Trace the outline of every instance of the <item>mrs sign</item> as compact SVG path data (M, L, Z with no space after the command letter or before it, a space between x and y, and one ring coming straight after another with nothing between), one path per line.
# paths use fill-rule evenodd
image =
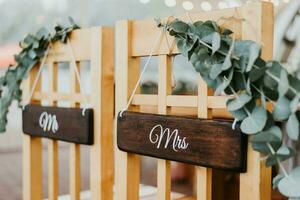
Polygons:
M81 144L93 144L93 109L85 109L84 111L80 108L68 108L50 107L30 104L25 107L23 111L23 132L29 135L48 138Z
M232 130L230 121L208 120L203 120L196 118L181 117L161 115L130 112L125 111L122 115L118 117L117 138L117 142L119 149L129 152L144 155L202 166L210 167L220 169L241 172L246 172L246 160L247 138L240 130L238 126Z

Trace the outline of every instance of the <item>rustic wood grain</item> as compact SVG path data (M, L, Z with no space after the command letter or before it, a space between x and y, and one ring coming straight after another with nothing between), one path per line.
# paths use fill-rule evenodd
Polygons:
M72 108L50 107L30 104L25 107L23 111L23 132L28 135L49 138L69 142L81 144L86 144L90 145L93 144L93 109L86 109L83 117L81 108ZM53 131L44 131L39 125L39 121L40 115L44 112L56 115L59 127L56 133L51 132Z
M122 115L118 117L117 132L117 140L118 148L124 151L165 159L177 161L191 164L219 169L241 172L245 172L247 156L246 152L247 148L247 137L243 134L241 132L238 125L235 130L232 130L230 121L206 120L196 118L169 116L131 112L126 111ZM182 140L182 138L186 137L186 141L190 145L185 149L175 149L178 151L174 151L172 146L174 137L173 136L166 148L165 147L167 132L163 138L160 147L157 149L157 143L151 143L149 139L149 134L153 127L159 124L164 128L170 128L170 135L174 129L178 129L178 134ZM160 134L160 131L154 131L152 137L156 138L155 134Z

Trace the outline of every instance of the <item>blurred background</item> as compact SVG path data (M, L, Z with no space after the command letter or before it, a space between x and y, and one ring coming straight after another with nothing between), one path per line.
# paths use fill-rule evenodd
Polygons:
M209 11L215 9L223 9L240 6L244 4L254 2L243 0L167 0L0 0L0 76L4 73L9 64L14 64L13 55L19 52L18 42L27 34L36 32L41 26L46 27L51 30L56 23L64 23L69 15L82 27L86 27L102 25L113 25L117 20L124 19L135 19L154 18L182 14L186 12L200 12ZM22 191L22 167L22 128L21 111L15 102L9 110L7 133L0 135L0 200L21 199ZM276 17L274 44L274 59L282 61L289 70L298 73L300 60L300 0L270 0L275 6L275 19ZM178 56L174 62L174 93L180 94L193 93L197 90L196 85L197 76L192 67L182 57ZM60 167L60 194L66 194L68 190L68 151L67 144L61 142L60 145L59 163ZM156 89L157 74L154 59L142 81L142 88L145 93L154 93ZM89 155L86 147L82 147L82 167L81 171L82 179L82 190L89 188L89 166L87 166ZM143 164L142 179L145 184L155 184L155 180L151 179L155 163L150 159L144 159ZM180 187L180 181L189 176L188 169L179 165L179 174L177 178L174 174L174 180L178 180L179 184L175 184L173 189L179 192L190 192L184 187ZM44 152L44 171L47 171L47 154ZM298 162L296 158L290 162L290 167ZM65 76L60 76L59 81L67 81ZM85 90L89 92L89 85L85 84ZM83 71L83 79L87 79L85 73ZM63 66L61 71L66 71ZM48 183L46 178L43 183ZM178 165L174 165L174 171ZM68 90L68 88L63 88L63 90Z

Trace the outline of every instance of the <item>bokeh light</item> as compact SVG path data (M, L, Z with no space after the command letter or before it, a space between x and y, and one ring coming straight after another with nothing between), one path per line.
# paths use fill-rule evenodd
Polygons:
M211 6L210 2L206 1L203 1L201 4L201 6L202 10L207 11L213 10L212 9L212 4Z
M165 0L165 2L166 6L171 7L177 6L176 5L176 0Z
M185 10L189 10L188 11L193 9L194 7L193 3L190 1L184 1L182 4L182 5Z

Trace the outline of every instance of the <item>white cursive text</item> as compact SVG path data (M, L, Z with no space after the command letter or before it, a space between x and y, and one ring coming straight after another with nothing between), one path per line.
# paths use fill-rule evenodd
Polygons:
M39 121L39 125L43 130L44 131L52 131L54 134L58 129L59 128L58 123L56 117L56 115L52 115L47 113L48 112L43 112L40 116Z
M186 137L180 138L178 131L178 129L171 131L170 128L163 128L162 125L158 124L152 128L149 134L149 139L152 144L157 144L157 149L161 148L160 147L164 136L166 136L165 144L164 144L163 148L167 148L171 140L173 140L172 145L173 150L176 152L180 149L187 149L189 144L186 141Z

